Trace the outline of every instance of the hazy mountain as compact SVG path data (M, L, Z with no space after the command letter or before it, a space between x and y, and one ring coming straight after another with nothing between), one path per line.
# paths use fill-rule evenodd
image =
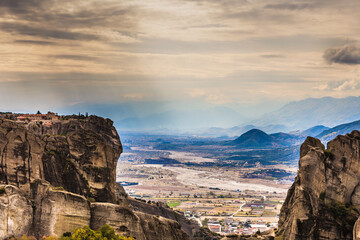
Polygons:
M351 122L360 119L360 97L334 98L326 97L317 99L311 98L300 101L288 103L278 110L265 114L260 118L252 121L248 121L240 114L232 108L196 101L191 102L187 101L176 102L172 101L166 102L148 101L131 102L108 104L79 104L60 109L59 113L69 114L81 112L86 113L100 115L114 120L116 127L121 130L164 130L169 131L178 130L184 134L185 130L197 129L196 135L211 136L238 136L253 128L259 129L268 133L285 132L308 129L318 125L322 125L332 127L347 122ZM315 135L322 130L320 126L307 132L302 134ZM247 125L239 125L247 121Z
M66 114L80 113L85 114L85 112L110 118L115 122L115 126L121 130L158 130L165 129L168 131L174 130L195 129L202 129L216 126L222 128L227 127L231 127L245 121L244 117L236 111L231 108L197 101L191 102L182 101L180 102L171 102L142 101L138 102L131 102L108 104L78 104L57 110L59 113Z
M310 128L306 130L301 132L301 135L306 136L311 136L313 137L318 135L324 131L328 130L330 128L322 125L317 125L319 126L315 126Z
M234 140L230 143L242 148L250 149L254 148L258 149L259 148L276 148L294 145L299 143L301 137L289 134L283 133L268 134L258 129L252 129Z
M243 121L244 118L237 112L230 108L224 107L215 107L211 108L197 110L172 110L154 114L144 117L136 117L126 118L119 121L115 123L118 129L135 130L156 130L165 128L170 130L172 129L178 130L195 129L208 128L214 126L219 126L221 127L234 125L239 122Z
M360 130L360 120L349 123L338 125L338 126L331 128L326 127L321 125L315 126L304 131L300 132L298 131L296 135L294 134L283 133L281 132L272 134L268 134L258 129L253 129L243 134L230 143L238 146L242 148L273 148L286 147L300 144L304 141L307 136L310 136L318 138L325 143L333 139L338 135L344 135L353 131L354 130Z
M311 98L287 104L278 110L264 115L259 119L248 123L257 126L265 126L271 124L280 124L288 126L292 130L300 130L309 128L318 125L323 125L333 127L342 123L354 121L360 119L360 97L335 98L329 97L322 98Z
M333 139L338 135L344 135L348 133L350 133L354 130L360 130L360 120L349 123L343 124L342 124L333 128L323 131L323 132L316 136L316 138L318 138L323 142L325 143Z
M253 129L243 134L232 142L235 144L241 147L248 148L258 148L273 147L273 140L269 135L262 131L257 129Z
M252 129L253 129L257 127L253 125L246 125L244 126L237 126L230 128L224 128L214 127L203 130L196 132L196 135L205 136L215 137L220 136L227 136L232 137L241 135L246 132Z
M305 137L303 136L298 136L286 133L280 132L278 133L270 134L270 135L277 144L281 146L290 146L294 145L301 144L304 139L305 141Z
M224 136L233 137L241 135L248 131L252 129L258 129L265 132L269 133L286 132L288 131L288 128L284 125L280 125L272 124L267 126L259 127L252 125L237 126L230 128L210 128L200 131L197 132L196 135L205 136L215 137L220 136Z

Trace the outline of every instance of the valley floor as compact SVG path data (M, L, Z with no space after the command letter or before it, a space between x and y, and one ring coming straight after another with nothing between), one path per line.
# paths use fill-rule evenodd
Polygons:
M127 192L130 196L148 201L163 202L173 209L183 212L186 217L193 219L206 226L211 230L223 234L233 233L242 234L249 234L277 227L278 215L288 189L293 181L293 177L298 169L293 165L287 165L283 164L248 167L237 167L217 165L218 159L193 151L189 152L176 150L166 150L156 149L144 143L145 147L136 146L128 148L119 160L117 172L117 181L121 182ZM274 178L274 168L278 172L287 174ZM271 175L266 175L270 170Z

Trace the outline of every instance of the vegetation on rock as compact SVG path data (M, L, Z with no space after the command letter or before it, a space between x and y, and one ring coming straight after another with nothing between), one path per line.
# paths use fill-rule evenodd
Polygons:
M77 228L73 230L73 234L68 232L63 234L64 235L59 238L54 237L56 236L51 236L47 237L43 235L42 240L136 240L132 237L130 237L120 236L115 233L115 230L108 225L103 225L100 229L96 230L92 230L89 226L85 226L81 228ZM33 236L28 236L24 235L23 237L17 238L13 237L9 239L11 240L38 240Z

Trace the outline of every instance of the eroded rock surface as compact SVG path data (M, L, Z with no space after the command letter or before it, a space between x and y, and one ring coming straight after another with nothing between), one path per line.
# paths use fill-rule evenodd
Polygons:
M43 178L43 172L42 157L44 149L43 141L37 136L24 128L24 127L10 120L0 120L0 157L1 155L0 164L0 183L14 185L22 188L28 191L30 182L35 179Z
M5 239L13 236L17 237L27 233L31 230L32 225L33 211L31 203L27 198L24 193L16 187L9 185L0 185L0 239Z
M83 196L65 191L61 190L58 190L46 182L37 181L32 184L32 189L35 194L32 198L35 206L34 219L34 230L33 234L38 237L54 235L52 236L60 236L66 232L70 232L75 228L80 228L86 225L90 226L90 202Z
M184 214L174 211L159 203L157 204L153 204L155 203L150 204L134 199L128 199L128 203L130 204L132 209L138 212L140 212L151 215L160 216L164 218L170 219L177 222L181 224L181 229L185 232L190 236L193 236L194 233L199 230L199 225L195 222L188 219L184 216Z
M92 214L91 228L97 229L106 224L110 225L118 234L126 236L131 236L137 239L142 240L146 239L145 234L141 225L140 218L128 207L124 207L119 205L107 203L91 203L91 216Z
M185 232L181 230L181 225L177 222L160 216L147 214L145 213L137 212L136 214L138 215L141 221L141 225L146 236L146 240L151 240L155 239L160 240L188 240L189 236Z
M288 240L297 239L349 239L353 239L353 227L359 215L360 205L360 131L355 131L344 136L338 136L327 144L326 150L319 140L311 137L307 138L301 147L298 175L288 193L280 214L278 236Z
M45 144L43 158L44 174L45 180L49 181L53 186L62 186L68 191L93 198L97 201L115 203L116 199L115 195L116 191L115 187L116 177L116 165L122 151L122 146L118 135L111 120L92 116L82 121L74 120L69 120L62 122L55 123L50 126L42 126L33 130L38 133L41 132Z
M0 120L0 183L11 184L28 191L30 182L36 179L41 179L49 182L54 186L61 186L67 191L93 198L98 201L109 202L115 202L116 165L119 157L122 151L122 146L118 135L110 120L92 116L82 121L72 119L54 123L55 124L49 126L36 124L29 124L26 128L21 124L8 120Z

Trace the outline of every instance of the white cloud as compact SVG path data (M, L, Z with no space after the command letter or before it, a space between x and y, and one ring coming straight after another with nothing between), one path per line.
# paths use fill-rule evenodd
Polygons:
M334 88L335 91L345 91L358 89L360 85L360 81L359 80L351 79L353 80L348 80L341 83L338 87Z

